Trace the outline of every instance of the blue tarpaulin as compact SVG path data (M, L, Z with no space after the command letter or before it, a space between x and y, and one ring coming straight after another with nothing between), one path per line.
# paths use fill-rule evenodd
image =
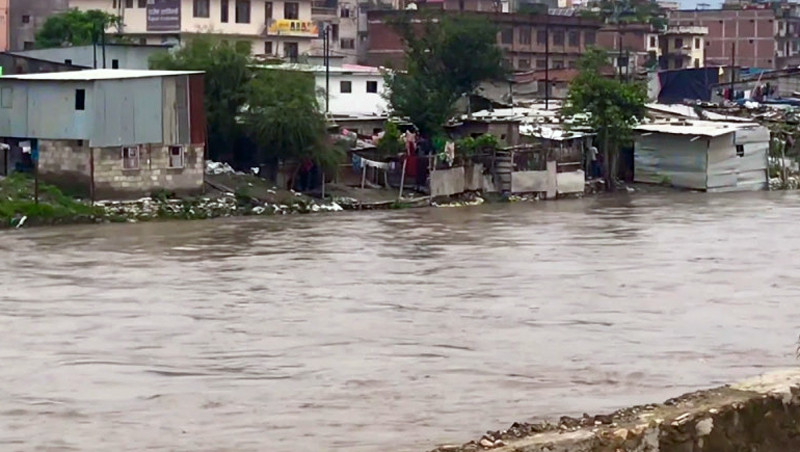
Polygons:
M691 68L665 71L659 72L660 91L658 97L659 103L679 103L685 100L692 100L711 101L712 87L719 83L719 69L715 67L707 68Z

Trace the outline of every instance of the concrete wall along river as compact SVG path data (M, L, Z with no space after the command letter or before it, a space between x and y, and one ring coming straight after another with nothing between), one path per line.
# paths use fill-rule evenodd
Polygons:
M0 232L0 450L207 451L423 451L443 443L459 443L518 421L602 413L634 404L656 402L700 388L710 388L794 363L794 344L800 323L800 289L795 255L799 247L800 194L775 192L724 195L684 194L598 197L552 203L519 203L456 209L429 209L303 216L47 228Z

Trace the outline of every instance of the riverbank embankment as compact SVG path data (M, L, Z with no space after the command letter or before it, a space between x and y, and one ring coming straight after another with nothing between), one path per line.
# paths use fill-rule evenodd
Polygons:
M431 452L472 452L486 450L497 452L712 452L738 451L783 452L800 450L800 369L792 369L768 374L734 384L687 394L656 404L650 404L623 409L607 415L584 415L580 418L563 417L556 423L515 423L506 430L488 432L479 439L460 445L443 445Z

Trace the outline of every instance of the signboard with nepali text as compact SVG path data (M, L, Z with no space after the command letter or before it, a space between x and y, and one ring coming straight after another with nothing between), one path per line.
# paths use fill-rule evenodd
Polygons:
M146 27L147 31L180 31L181 25L181 0L148 0L146 11Z
M285 19L275 20L274 19L268 28L268 35L293 36L318 37L319 33L317 24L313 21L294 20Z

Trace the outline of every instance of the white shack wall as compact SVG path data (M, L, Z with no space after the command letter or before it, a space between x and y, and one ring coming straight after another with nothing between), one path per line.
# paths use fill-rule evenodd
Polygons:
M708 145L708 138L701 138L691 142L692 135L674 135L654 132L647 135L636 135L634 145L634 178L635 182L660 184L666 182L674 186L702 190L706 190L706 161Z
M767 156L769 144L769 131L765 128L759 126L745 129L738 129L735 133L719 137L711 141L708 153L708 191L727 191L760 190L767 188ZM737 145L742 145L744 154L740 157L737 153Z

